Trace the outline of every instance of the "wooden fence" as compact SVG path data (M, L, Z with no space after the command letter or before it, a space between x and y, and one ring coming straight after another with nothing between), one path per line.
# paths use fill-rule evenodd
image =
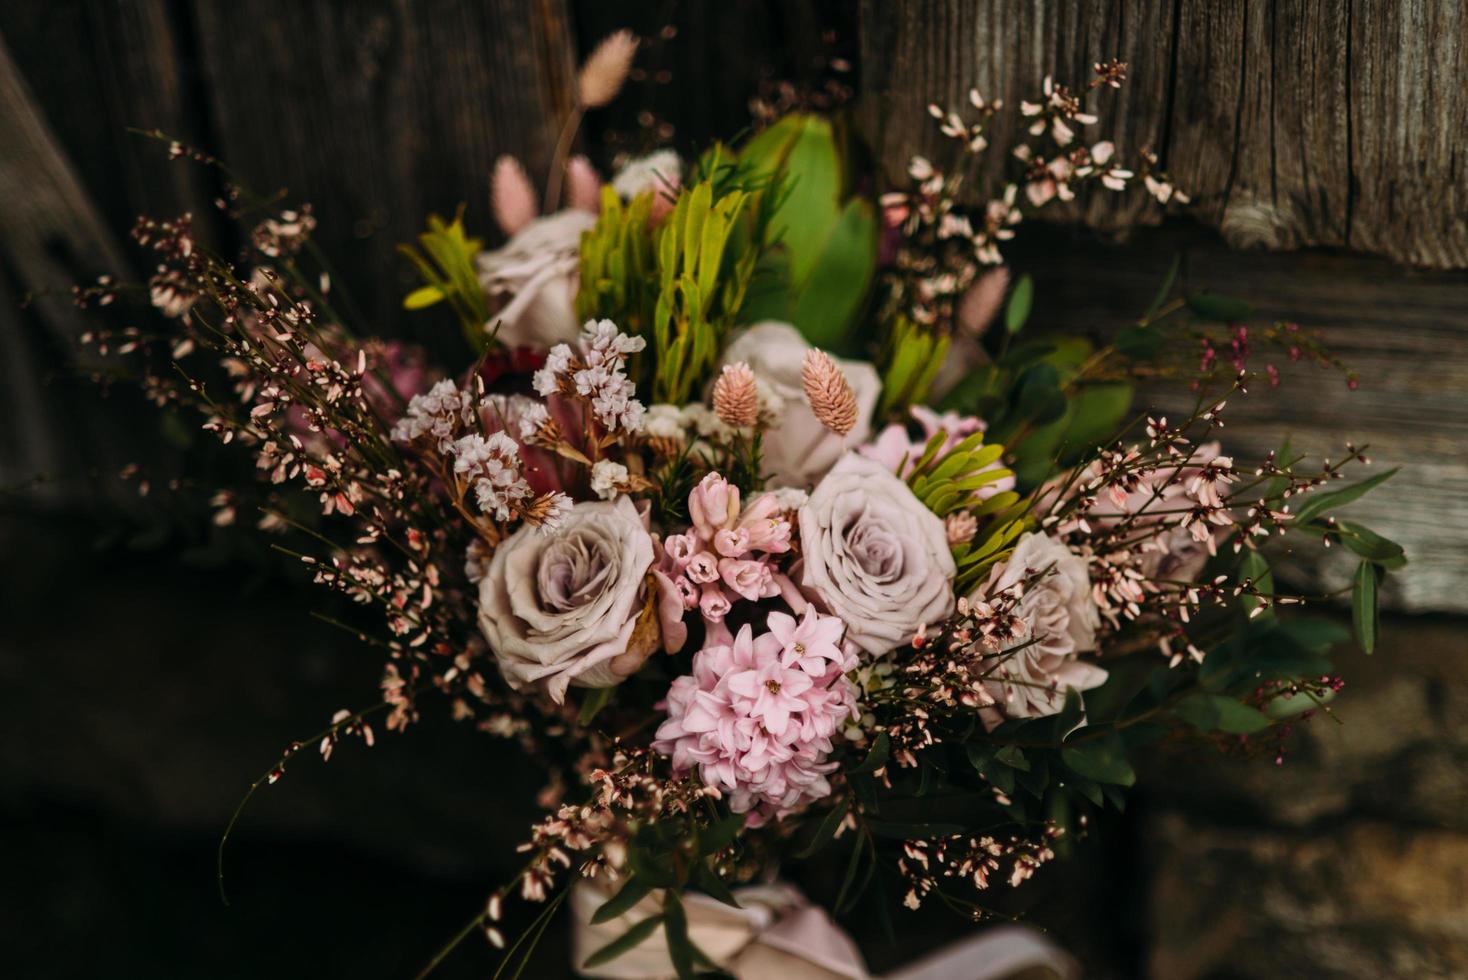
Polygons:
M1105 329L1137 315L1175 251L1187 251L1190 282L1249 297L1264 312L1319 327L1362 374L1361 390L1349 394L1338 377L1296 371L1279 393L1250 407L1254 451L1287 429L1301 446L1335 452L1344 433L1363 434L1383 464L1404 466L1391 492L1359 505L1362 517L1405 543L1418 565L1391 602L1409 610L1468 611L1468 273L1468 133L1468 5L1428 0L1169 0L986 0L601 3L590 0L119 0L0 4L0 427L0 483L128 456L128 438L111 419L81 418L50 378L87 322L61 298L18 307L20 296L105 273L137 275L136 256L123 243L135 215L191 212L223 248L234 242L212 206L220 181L190 164L164 162L159 146L126 128L162 129L223 158L250 185L314 203L321 241L362 311L385 332L411 332L396 307L412 276L392 252L428 214L467 203L470 225L489 230L486 176L496 156L510 152L541 174L582 53L608 30L628 25L646 37L635 85L622 104L588 119L585 148L604 165L616 138L659 133L684 150L748 124L748 98L773 80L834 78L857 95L854 114L884 170L898 173L907 155L934 145L925 104L958 105L971 84L1014 105L1047 74L1081 79L1094 61L1115 56L1132 63L1131 81L1102 111L1101 127L1127 148L1151 146L1195 200L1184 223L1151 230L1136 203L1098 197L1079 204L1063 229L1041 230L1014 254L1043 284L1036 315L1057 328Z

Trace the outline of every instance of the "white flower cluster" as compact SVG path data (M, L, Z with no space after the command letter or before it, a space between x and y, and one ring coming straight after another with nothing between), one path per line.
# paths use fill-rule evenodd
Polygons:
M473 400L468 393L459 391L452 380L445 379L437 383L426 393L413 396L403 417L392 427L391 438L397 442L407 444L426 436L431 437L439 451L445 453L451 451L458 427L470 425L476 416Z
M514 503L533 497L533 492L521 473L518 456L520 447L503 432L496 432L486 437L476 434L461 437L451 447L455 457L454 472L465 475L475 493L480 510L502 521L510 520Z
M612 500L627 487L630 473L625 465L609 460L604 459L598 461L593 465L591 475L591 488L601 500Z
M527 400L525 405L521 408L518 420L519 433L523 441L530 442L545 425L551 421L551 417L544 403Z
M576 394L588 400L597 419L609 431L641 431L644 406L634 397L635 387L624 371L626 356L644 349L646 340L621 333L610 320L588 321L578 342L580 353L579 358L567 344L558 344L550 350L544 366L532 379L538 394L548 396L562 390L564 382Z

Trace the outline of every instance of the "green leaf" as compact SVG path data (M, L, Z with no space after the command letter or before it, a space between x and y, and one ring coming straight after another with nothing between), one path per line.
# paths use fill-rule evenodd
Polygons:
M1390 478L1398 472L1399 468L1393 468L1380 474L1338 490L1325 492L1317 491L1309 493L1294 515L1294 523L1303 524L1320 515L1353 502Z
M402 305L405 310L419 310L433 305L442 301L445 297L443 290L433 285L427 285L414 290L405 297Z
M825 816L817 827L811 840L793 855L798 859L805 859L812 856L834 838L837 830L845 818L849 808L849 800L843 799Z
M1149 326L1133 326L1120 331L1113 342L1113 346L1124 356L1134 361L1145 361L1153 359L1159 352L1165 339L1161 329Z
M1185 697L1173 709L1177 716L1200 731L1219 731L1236 734L1250 734L1268 727L1269 719L1259 711L1227 696L1198 691Z
M1162 284L1143 317L1143 321L1150 323L1154 317L1164 304L1174 284L1181 265L1181 255L1176 255L1172 261Z
M1017 411L1021 417L1039 423L1049 422L1062 416L1066 410L1067 402L1059 388L1057 371L1052 365L1043 363L1030 367L1021 378L1015 401Z
M582 965L582 969L594 968L610 961L639 945L652 935L664 923L664 916L655 915L641 921L634 925L619 937L600 948L589 956Z
M995 760L1015 769L1028 771L1032 766L1021 749L1012 745L1007 745L997 751L994 756Z
M731 844L745 824L746 815L736 813L722 819L699 832L698 839L698 854L703 855L714 854Z
M1403 547L1395 542L1375 533L1365 526L1352 522L1337 520L1334 525L1339 540L1352 552L1389 570L1394 570L1405 566L1407 561Z
M1072 452L1089 452L1099 445L1110 442L1115 436L1132 403L1134 391L1131 385L1122 382L1085 386L1072 399L1073 414L1062 440Z
M1248 320L1254 313L1253 307L1246 302L1210 292L1203 292L1186 296L1186 303L1189 309L1201 319L1224 323L1232 323Z
M1380 567L1369 561L1362 561L1353 580L1352 599L1353 622L1357 639L1362 650L1368 654L1373 653L1377 638L1379 625L1378 587L1383 573Z
M877 226L871 203L857 197L848 203L831 227L823 246L795 300L791 321L812 345L826 349L844 349L857 313L865 299L875 267L877 252Z
M701 862L695 869L694 878L695 883L706 893L720 902L735 908L742 908L726 884L717 873Z
M1268 563L1258 551L1247 548L1238 568L1238 580L1241 585L1246 580L1251 582L1257 591L1266 595L1273 595L1273 578ZM1246 613L1251 613L1261 604L1261 600L1256 596L1245 594L1241 596L1241 604Z
M590 920L594 925L614 919L628 912L645 897L653 891L654 886L645 879L634 874L630 876L614 896L597 908Z
M865 760L859 765L848 772L852 774L865 774L874 772L884 766L888 760L890 748L890 738L887 732L881 732L876 736Z
M1069 743L1061 748L1061 757L1066 766L1079 775L1102 783L1129 786L1135 784L1135 774L1127 758L1125 747L1119 734L1112 729L1102 736ZM1088 731L1082 728L1081 733Z
M1005 312L1006 329L1011 334L1016 334L1022 329L1030 315L1033 298L1033 282L1031 277L1027 274L1020 278L1009 296Z
M589 691L582 703L578 716L578 724L583 727L588 726L602 709L611 701L615 688L608 687L606 688L596 688Z
M840 163L830 120L823 117L809 114L793 117L798 123L798 133L790 146L782 167L789 183L788 193L770 223L771 240L778 239L789 252L792 278L797 283L805 282L812 270L839 212L839 196L842 190Z

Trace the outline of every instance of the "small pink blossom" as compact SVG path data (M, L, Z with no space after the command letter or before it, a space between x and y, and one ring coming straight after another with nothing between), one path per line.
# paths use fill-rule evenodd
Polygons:
M723 558L718 563L720 578L726 587L747 600L754 601L777 594L777 590L772 587L772 572L765 562L756 560Z

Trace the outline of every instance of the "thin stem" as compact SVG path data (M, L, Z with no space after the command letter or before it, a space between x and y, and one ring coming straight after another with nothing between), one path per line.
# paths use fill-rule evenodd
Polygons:
M558 209L562 181L571 146L585 110L578 104L573 107L562 128L551 161L543 210L548 215Z

